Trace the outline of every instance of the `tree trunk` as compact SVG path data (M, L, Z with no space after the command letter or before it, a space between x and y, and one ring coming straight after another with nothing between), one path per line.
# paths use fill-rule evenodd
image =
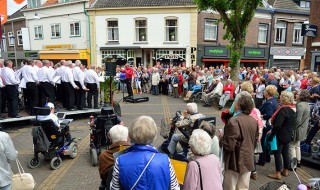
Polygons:
M236 43L232 45L231 50L231 58L230 62L231 72L231 77L232 81L238 81L239 79L239 70L240 66L241 52L241 41L237 41Z

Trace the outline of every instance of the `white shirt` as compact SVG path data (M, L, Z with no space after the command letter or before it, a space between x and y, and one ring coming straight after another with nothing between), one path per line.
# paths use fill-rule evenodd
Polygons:
M29 65L24 65L24 66L20 68L22 69L20 69L22 77L26 76L25 75L25 73L26 67Z
M55 126L59 128L60 126L58 117L53 113L49 113L51 114L45 116L43 115L37 116L37 120L42 121L49 120L51 119L55 125Z
M265 85L259 85L256 92L256 98L260 98L260 99L264 97Z
M44 66L41 68L40 69L38 73L38 76L39 82L52 82L53 78L53 75L51 74L52 70L51 72L48 67Z
M221 96L222 96L223 90L223 84L220 82L219 82L213 92L213 94L217 94Z
M62 77L64 75L65 69L66 67L62 65L62 66L56 69L56 71L57 75ZM61 80L63 81L62 78Z
M34 82L38 83L38 77L36 73L36 70L31 65L27 65L25 69L24 70L24 78L27 84L29 82Z
M33 68L35 69L36 75L40 69L38 66L34 65Z
M98 75L93 69L90 69L86 71L85 74L85 82L88 83L95 83L97 84L97 88L100 88L100 84L99 80Z
M72 70L73 72L73 76L75 81L79 82L83 90L84 89L86 88L84 84L85 74L80 68L81 67L77 66Z
M71 83L71 85L75 88L77 88L77 86L74 82L74 80L71 68L70 67L66 67L65 70L65 71L61 77L61 79L62 81Z
M19 84L19 81L15 78L14 73L14 72L11 68L7 67L5 67L2 72L2 76L4 80L5 85L15 85Z
M1 170L0 175L0 187L3 187L8 185L11 184L12 180L11 181L12 175L12 170L11 172L10 162L16 160L17 156L16 150L10 137L7 133L3 132L0 131L0 166Z

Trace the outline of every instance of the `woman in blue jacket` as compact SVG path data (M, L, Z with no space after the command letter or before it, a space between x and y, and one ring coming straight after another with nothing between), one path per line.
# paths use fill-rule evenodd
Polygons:
M133 189L138 190L150 189L165 190L171 189L176 190L180 189L173 167L167 155L158 152L151 144L155 140L157 133L157 128L156 124L152 118L148 116L141 116L134 120L129 127L129 138L135 144L126 150L128 152L118 157L115 164L113 174L113 178L110 185L110 190L116 190L120 189L129 190Z

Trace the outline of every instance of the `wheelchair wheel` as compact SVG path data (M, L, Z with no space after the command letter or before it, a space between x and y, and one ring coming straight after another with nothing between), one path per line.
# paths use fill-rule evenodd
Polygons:
M51 160L50 165L53 170L59 169L61 167L62 163L62 159L59 157L55 157Z
M33 158L29 161L28 166L32 169L36 168L40 165L40 161L39 158Z
M90 154L91 152L91 162L93 166L97 166L98 164L98 159L97 150L95 149L91 149Z
M72 142L69 146L68 148L69 152L69 157L73 159L77 157L78 153L78 145L74 142Z

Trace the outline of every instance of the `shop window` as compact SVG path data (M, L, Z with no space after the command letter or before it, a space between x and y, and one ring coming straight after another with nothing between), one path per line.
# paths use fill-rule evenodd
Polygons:
M268 25L266 24L259 24L259 28L258 39L258 43L267 43L268 33Z
M286 31L286 23L284 22L277 22L276 25L275 30L276 28L275 32L276 30L275 37L275 43L285 43Z
M293 39L293 43L296 44L302 44L303 42L303 36L301 35L302 33L302 24L300 23L294 23Z
M60 38L61 36L60 28L60 24L52 24L51 27L51 38Z
M303 8L310 8L310 1L302 0L300 2L300 7Z
M72 22L74 23L70 23L70 35L71 37L75 37L80 36L80 22Z
M135 31L136 37L135 41L138 42L143 42L147 41L147 20L142 20L138 19L140 20L135 20Z
M36 26L34 27L35 39L43 39L43 30L42 26Z
M41 1L39 0L29 0L27 1L28 7L28 8L32 8L39 7L41 5Z
M18 32L17 30L17 38L18 44L19 46L23 45L22 32L20 29Z
M108 20L107 23L107 41L110 42L118 42L119 40L119 35L118 20Z
M14 46L15 40L14 42L14 37L13 32L8 32L8 37L9 41L8 39L9 45L10 46ZM12 39L13 39L13 40L12 41Z
M204 40L217 40L218 30L218 25L216 24L216 20L209 19L205 19L205 31Z
M164 41L170 42L174 42L178 41L178 30L177 19L175 19L169 18L171 19L166 19L165 22L166 40Z

